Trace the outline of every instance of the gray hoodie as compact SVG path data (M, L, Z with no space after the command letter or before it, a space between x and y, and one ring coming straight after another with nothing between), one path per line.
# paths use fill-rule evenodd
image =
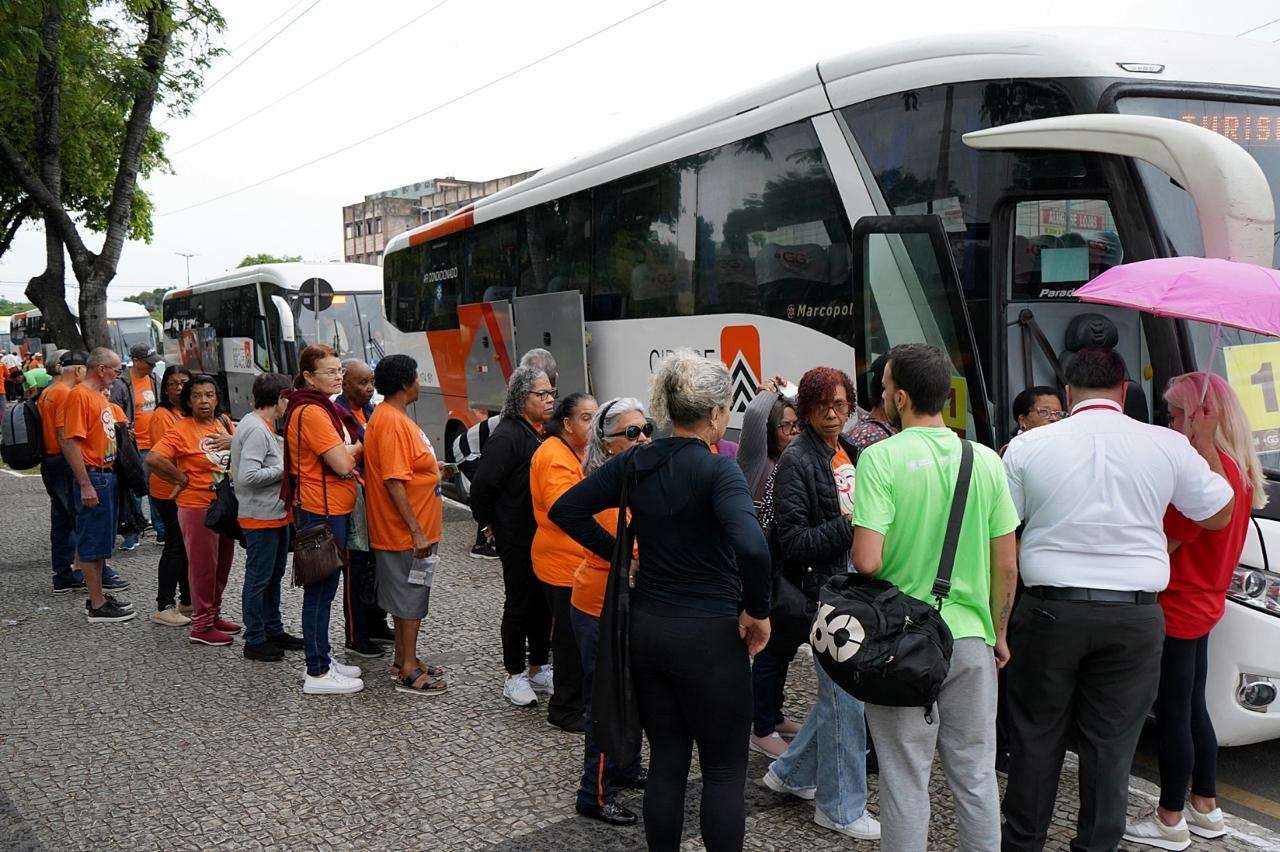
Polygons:
M283 441L256 412L249 412L240 422L234 436L231 448L231 473L239 507L238 517L260 520L277 520L286 516L286 508L280 494L283 471Z

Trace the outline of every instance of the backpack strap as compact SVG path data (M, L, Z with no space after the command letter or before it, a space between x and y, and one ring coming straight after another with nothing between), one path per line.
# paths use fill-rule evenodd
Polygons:
M973 447L969 441L961 439L961 463L950 508L945 536L937 573L931 593L937 602L937 608L941 610L943 601L949 593L951 586L950 579L962 524L971 480L973 457Z

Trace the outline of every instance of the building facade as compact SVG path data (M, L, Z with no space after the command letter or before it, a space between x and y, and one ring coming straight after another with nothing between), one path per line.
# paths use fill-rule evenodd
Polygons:
M417 226L443 217L477 200L513 185L533 175L535 170L481 182L457 180L453 177L437 178L367 195L363 201L343 207L344 247L343 257L346 262L380 265L383 248L392 237Z

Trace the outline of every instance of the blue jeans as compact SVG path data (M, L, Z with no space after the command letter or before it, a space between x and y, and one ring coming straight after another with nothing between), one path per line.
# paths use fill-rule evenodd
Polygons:
M792 787L817 787L815 807L836 825L846 827L857 821L864 813L868 797L866 773L866 732L862 702L840 689L815 661L818 688L816 701L805 722L785 753L773 762L770 769L785 785Z
M631 766L621 769L604 755L594 742L592 733L591 696L598 641L599 619L570 605L569 609L572 628L580 653L582 669L582 682L585 734L583 770L576 802L583 807L602 806L613 801L617 793L616 781L636 778L643 767L638 756Z
M304 587L302 610L302 627L305 650L307 673L313 676L321 676L328 672L331 649L329 635L331 607L341 580L341 572L336 572L327 579ZM349 514L329 516L315 515L299 508L296 519L297 528L302 529L321 523L327 523L345 554L349 518Z
M98 496L98 506L88 508L82 504L80 488L73 485L72 493L75 510L75 530L77 557L83 562L104 561L113 554L118 522L116 478L114 472L88 471L88 477ZM104 580L108 575L104 564L103 572Z
M244 529L246 557L242 596L242 614L245 630L244 637L246 644L254 645L264 643L267 637L284 633L280 607L281 585L289 552L290 535L288 525L272 529Z
M790 664L799 646L789 647L779 638L780 634L776 633L755 657L752 664L753 698L754 715L753 732L756 737L766 737L774 732L777 725L784 721L782 707L785 700L784 688Z
M165 538L165 524L158 510L155 500L148 495L147 499L148 505L148 512L155 535L158 542ZM139 450L144 463L151 450Z
M75 497L72 491L76 486L68 464L61 454L47 457L41 462L41 477L50 499L50 539L54 587L63 587L75 584L74 563L76 546L75 529Z

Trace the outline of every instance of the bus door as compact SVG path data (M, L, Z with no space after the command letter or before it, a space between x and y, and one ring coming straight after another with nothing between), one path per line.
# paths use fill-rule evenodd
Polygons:
M994 441L989 400L958 275L942 218L934 214L901 216L863 216L853 226L853 279L855 312L863 326L854 336L861 342L867 364L899 344L922 343L938 346L950 355L953 367L950 398L942 413L946 424L962 436L992 446ZM873 407L874 401L862 401L864 409Z
M557 385L566 392L588 391L588 377L586 363L586 338L582 292L574 290L518 297L514 299L516 352L522 354L536 348L548 350L555 358L559 375Z
M508 379L519 362L520 353L516 350L512 317L512 303L508 299L459 305L457 310L462 351L466 352L466 377L468 404L473 408L500 411L505 403Z

